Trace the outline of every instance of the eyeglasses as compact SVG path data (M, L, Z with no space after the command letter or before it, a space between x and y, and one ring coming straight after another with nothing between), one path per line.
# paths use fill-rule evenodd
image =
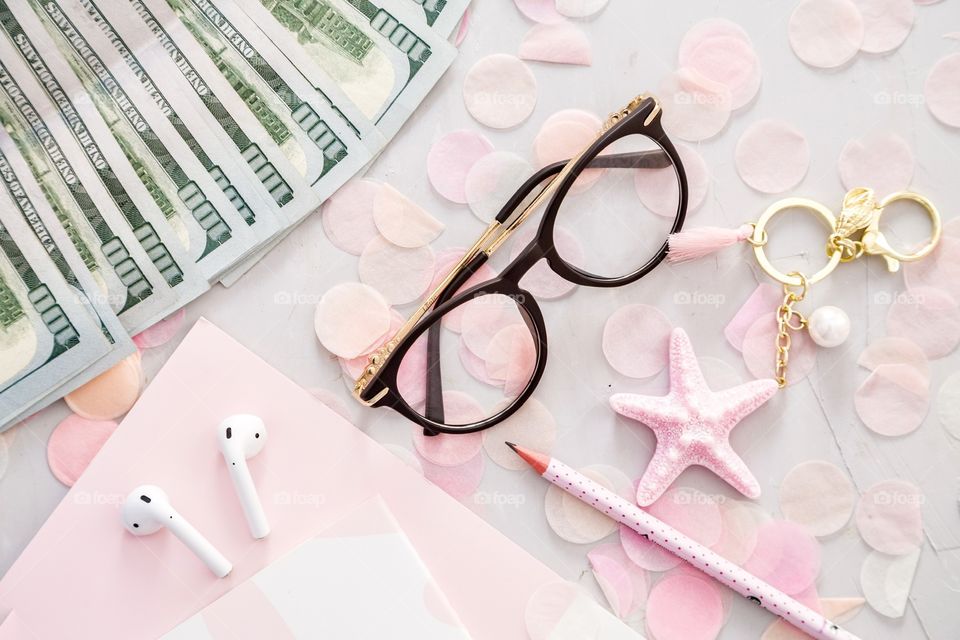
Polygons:
M637 96L623 109L608 116L596 138L573 158L544 167L524 182L476 241L391 339L371 355L367 366L354 384L354 396L367 407L390 407L422 427L426 435L473 432L494 426L518 410L534 391L544 373L547 355L547 333L542 311L521 279L530 274L593 287L619 287L636 281L656 267L667 254L667 235L681 229L687 205L687 183L680 157L662 129L660 104L653 97ZM545 214L532 240L512 253L513 258L498 276L483 280L482 266L548 198ZM530 273L544 259L552 274L542 266Z

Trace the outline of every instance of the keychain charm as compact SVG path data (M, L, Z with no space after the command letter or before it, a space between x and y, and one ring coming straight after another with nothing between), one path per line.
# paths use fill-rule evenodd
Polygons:
M901 263L920 260L932 252L940 240L942 228L939 212L930 200L916 193L904 191L894 192L878 202L871 188L854 188L845 195L841 212L837 216L826 206L810 199L793 197L780 200L769 207L756 222L748 223L734 230L718 228L702 228L670 235L668 259L673 262L687 261L708 255L724 247L743 241L752 245L755 258L762 269L783 286L783 301L776 311L777 324L775 378L781 388L786 385L792 333L806 329L813 342L820 346L830 348L842 344L850 334L851 324L846 312L834 306L820 307L806 317L795 307L807 296L810 287L830 275L841 262L849 262L866 255L879 255L885 260L888 271L897 272ZM827 262L820 270L808 276L798 272L784 273L777 269L766 256L765 249L769 239L766 227L775 215L793 208L805 209L816 213L831 230L826 243ZM880 221L886 207L897 201L911 201L919 205L931 220L931 235L923 246L911 253L901 252L892 247L880 229Z

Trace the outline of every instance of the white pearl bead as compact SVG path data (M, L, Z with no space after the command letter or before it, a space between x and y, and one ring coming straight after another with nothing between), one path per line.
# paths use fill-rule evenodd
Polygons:
M843 343L849 336L851 329L851 323L849 317L842 309L834 306L824 306L815 310L807 319L807 329L812 340L819 346L829 348L835 347Z

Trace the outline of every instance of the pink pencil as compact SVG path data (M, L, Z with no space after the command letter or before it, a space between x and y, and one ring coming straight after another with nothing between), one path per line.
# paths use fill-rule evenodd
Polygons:
M508 442L506 444L543 477L563 490L637 532L748 599L775 614L805 633L820 640L860 640L856 637L818 613L704 546L662 522L645 511L554 458Z

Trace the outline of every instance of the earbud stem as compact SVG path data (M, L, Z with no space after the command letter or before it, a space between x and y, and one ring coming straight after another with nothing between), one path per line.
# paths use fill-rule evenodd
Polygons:
M233 567L230 561L217 550L206 538L175 511L171 509L171 516L166 523L167 528L204 562L211 572L219 578L223 578L231 572Z
M265 538L270 532L270 526L263 508L258 494L245 460L241 458L234 464L228 464L230 473L252 536L256 539Z

